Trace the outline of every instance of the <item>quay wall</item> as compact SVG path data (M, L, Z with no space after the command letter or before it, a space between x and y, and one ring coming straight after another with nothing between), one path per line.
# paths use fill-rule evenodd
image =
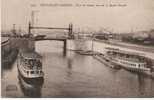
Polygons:
M138 47L134 48L136 47L131 48L127 48L127 46L117 45L110 44L102 41L101 42L99 41L93 41L93 42L90 40L84 41L85 44L87 44L85 48L82 49L85 50L91 50L102 53L105 53L105 49L106 47L118 49L126 51L139 53L144 56L148 58L149 58L154 61L154 54L153 52L149 52L150 50L145 51L147 50L145 50L143 51L136 48ZM67 48L71 50L81 50L81 46L80 48L77 46L83 43L77 44L79 43L75 43L77 42L73 40L68 40L68 44Z

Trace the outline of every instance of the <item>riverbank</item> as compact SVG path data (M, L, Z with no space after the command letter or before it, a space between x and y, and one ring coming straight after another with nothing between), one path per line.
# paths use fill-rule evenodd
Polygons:
M133 49L141 51L154 53L154 47L148 46L143 46L135 44L131 44L129 43L123 42L112 40L111 41L101 40L95 39L95 41L100 42L101 42L113 45L118 46L120 46L126 48Z
M19 49L20 50L31 50L29 49L35 50L35 41L33 39L29 38L23 38L9 37L11 38L7 37L8 38L4 37L1 37L2 41L1 42L2 47L1 45L2 54L1 59L2 57L2 67L7 69L8 67L12 65L17 57Z
M2 54L1 59L2 59L1 62L2 68L8 69L8 67L12 65L16 58L18 53L18 49L13 47L14 46L10 44L15 41L11 41L11 38L5 37L0 38L2 39L1 44L1 48L2 52L1 56Z

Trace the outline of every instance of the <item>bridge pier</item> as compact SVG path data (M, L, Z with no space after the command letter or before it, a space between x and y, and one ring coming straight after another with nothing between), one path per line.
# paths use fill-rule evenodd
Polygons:
M66 56L67 50L67 39L65 39L64 42L63 51L63 55Z

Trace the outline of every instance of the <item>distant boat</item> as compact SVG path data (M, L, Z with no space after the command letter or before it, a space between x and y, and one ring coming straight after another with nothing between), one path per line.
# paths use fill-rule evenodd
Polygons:
M114 63L126 69L131 71L140 72L148 74L152 74L152 65L151 65L146 61L148 61L147 58L146 58L143 56L140 55L142 54L125 51L119 50L114 49L116 50L112 49L108 49L106 53L107 56L111 58L109 59Z
M87 50L79 50L75 52L78 53L82 55L93 55L95 53L93 51L89 50L85 51Z
M112 61L111 59L103 54L94 54L93 57L105 65L112 68L116 69L120 69L121 67L113 62Z
M17 66L19 71L19 75L20 73L22 77L23 75L23 78L30 79L42 79L44 75L43 71L42 70L42 58L37 52L31 51L21 51L23 52L19 52Z
M47 36L45 35L39 35L35 36L35 38L36 40L45 38Z

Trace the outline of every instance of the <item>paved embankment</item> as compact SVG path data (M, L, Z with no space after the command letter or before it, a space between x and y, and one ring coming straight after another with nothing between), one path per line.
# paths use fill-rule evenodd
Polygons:
M154 48L152 47L147 47L135 45L131 44L118 42L114 41L110 42L112 41L108 42L110 41L104 41L96 40L94 43L94 50L99 52L104 53L104 49L102 49L108 47L120 49L121 50L133 52L139 54L148 58L151 59L151 60L154 65Z

